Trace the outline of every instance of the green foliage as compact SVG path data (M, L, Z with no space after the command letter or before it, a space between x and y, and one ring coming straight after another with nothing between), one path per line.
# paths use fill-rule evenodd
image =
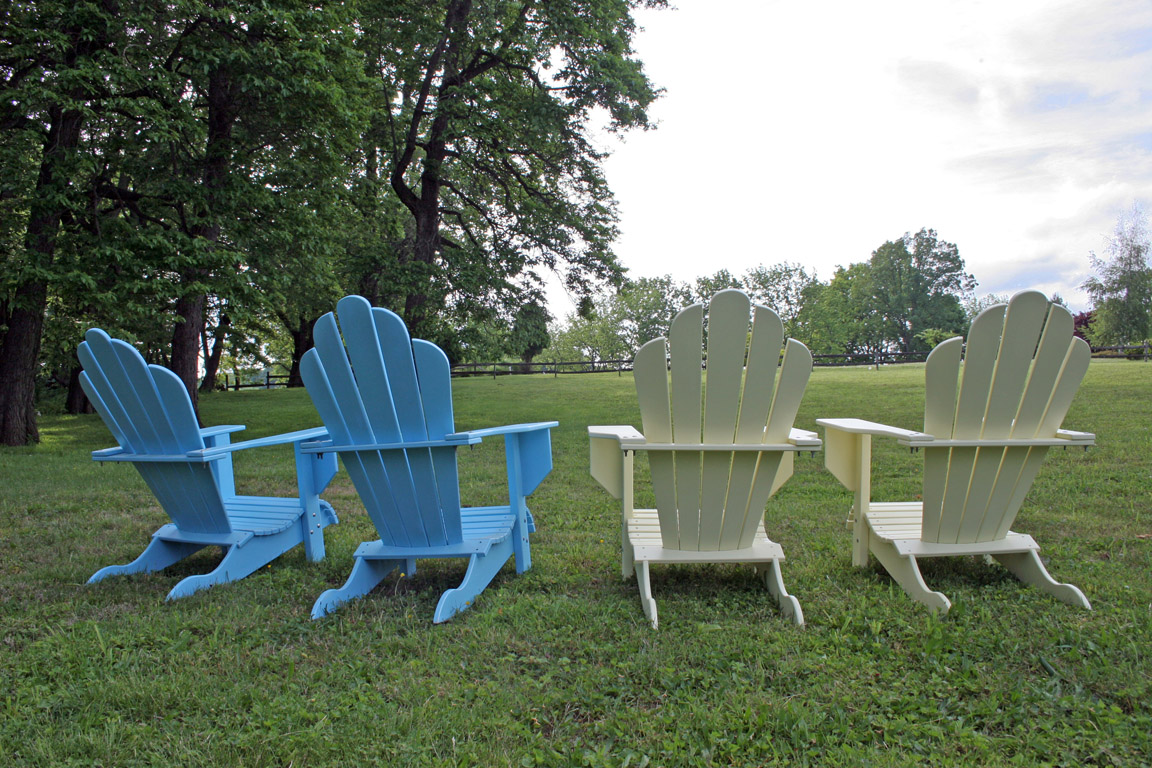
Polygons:
M962 299L969 297L975 280L965 272L956 246L939 240L934 230L923 229L877 248L870 261L839 267L826 284L797 262L755 266L738 277L724 269L696 279L691 285L676 283L670 276L626 282L618 291L596 297L592 311L568 318L565 326L556 330L549 360L612 359L616 356L630 357L642 343L665 334L672 316L690 303L707 303L716 292L733 287L745 291L755 303L771 308L781 316L787 335L803 342L816 354L874 354L885 350L924 351L932 348L927 339L963 334L968 324Z
M801 264L786 262L770 266L761 265L751 269L742 276L740 287L747 292L754 303L772 308L782 319L786 336L796 338L800 336L799 314L805 305L809 289L818 283L815 274L808 272Z
M631 47L636 0L582 0L568 3L474 2L467 0L440 0L436 2L364 3L361 10L365 33L358 42L376 83L372 123L363 148L369 179L378 174L410 216L404 239L396 245L395 268L364 264L379 281L384 304L395 305L418 336L434 338L453 329L434 322L445 311L467 320L495 307L514 308L539 285L544 270L556 270L573 294L587 296L594 284L618 280L622 272L610 248L617 232L615 206L591 136L593 112L607 116L611 131L650 127L645 111L656 95Z
M978 298L974 295L967 297L964 302L964 311L969 324L978 315L986 309L997 304L1007 304L1011 297L1007 294L1000 294L990 293Z
M706 305L717 292L727 289L741 288L741 281L727 270L722 268L712 275L697 278L691 288L690 296L692 303L700 303Z
M1149 455L1152 364L1094 360L1066 423L1097 434L1097 448L1050 452L1021 512L1017 528L1035 536L1054 576L1082 587L1095 607L1090 613L1064 605L976 558L924 562L925 579L955 601L947 618L933 617L905 596L877 563L855 570L843 518L852 498L824 468L822 456L797 456L794 476L773 498L766 513L768 529L787 554L783 575L809 621L801 629L782 618L752 569L717 565L653 567L662 626L654 633L643 617L634 581L619 578L619 505L588 476L587 424L640 424L630 375L481 377L454 381L457 428L554 419L554 470L533 496L533 569L516 577L509 565L473 609L441 626L429 622L438 596L463 578L464 562L429 560L320 622L307 615L317 594L344 582L355 547L376 535L344 471L325 494L342 520L326 530L327 559L309 564L299 547L246 579L167 604L162 599L177 579L211 569L220 557L214 549L162 573L83 584L98 567L132 558L166 519L132 467L93 463L88 453L112 443L97 417L45 416L40 446L0 449L0 753L11 768L48 765L577 766L1143 765L1152 751L1152 636ZM796 426L814 430L817 416L852 415L915 429L923 422L923 365L815 370ZM251 438L318 424L303 390L209 394L201 402L206 424L248 423ZM504 447L498 438L459 453L465 504L495 504L506 498ZM920 492L922 459L889 440L873 442L877 499L910 499ZM290 449L249 451L236 459L241 491L289 496L297 488ZM650 506L653 492L638 458L637 503Z
M916 338L923 342L930 350L942 342L957 335L956 333L936 328L928 328L916 334Z
M516 355L525 363L531 363L533 358L549 346L550 339L548 325L550 318L548 311L537 303L524 304L517 312L508 339L508 346L511 352Z
M1138 207L1118 219L1115 232L1107 247L1107 257L1101 258L1094 253L1090 254L1091 267L1097 273L1082 285L1095 304L1094 315L1088 333L1091 342L1097 346L1138 344L1152 335L1152 244L1145 215Z
M303 4L280 0L218 4L178 2L157 13L155 5L138 1L20 2L0 15L0 72L7 96L0 108L0 330L21 307L33 318L19 338L22 352L40 345L40 319L53 307L46 348L52 356L75 345L76 329L96 324L142 340L191 384L199 338L228 310L235 356L250 355L246 342L275 319L290 336L294 361L310 346L310 325L344 293L358 292L405 315L416 334L439 341L458 355L484 337L469 326L509 316L538 290L540 272L555 269L578 296L622 273L611 251L617 215L590 132L593 113L607 115L611 131L650 127L645 110L657 94L631 47L634 7L664 5L650 0L590 0L576 3L472 2L468 0ZM31 378L35 354L22 363Z
M802 293L804 304L797 316L798 339L806 343L815 354L873 354L885 348L887 341L885 333L887 325L874 303L874 278L868 263L861 262L838 268L829 282L812 284Z
M961 300L975 287L975 279L964 271L964 263L955 244L939 240L935 231L925 228L914 234L908 233L898 240L886 242L874 252L869 262L872 279L872 304L884 323L884 341L893 343L903 352L923 351L926 347L916 335L926 328L936 328L958 334L967 328Z
M545 357L550 361L630 359L639 347L650 340L667 334L674 315L693 301L691 289L666 275L658 278L640 278L634 281L626 281L616 292L599 296L586 316L569 316L566 326L553 332L553 341Z

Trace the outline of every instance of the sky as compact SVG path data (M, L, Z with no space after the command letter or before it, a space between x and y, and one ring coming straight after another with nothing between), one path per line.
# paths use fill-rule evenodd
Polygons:
M620 229L615 251L632 278L668 274L683 282L725 268L737 275L759 264L799 262L826 282L838 266L867 260L879 245L926 226L956 246L978 283L977 296L1032 288L1061 295L1075 311L1090 307L1081 285L1090 273L1089 252L1104 253L1119 216L1152 199L1152 3L1147 0L959 0L892 0L809 2L790 0L675 0L675 9L637 12L635 50L664 96L649 109L658 129L628 134L621 143L604 138L606 175L619 203Z

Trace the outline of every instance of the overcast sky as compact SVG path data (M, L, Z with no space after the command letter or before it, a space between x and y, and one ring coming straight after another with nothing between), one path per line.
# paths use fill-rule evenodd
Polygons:
M1080 285L1089 273L1088 251L1101 252L1119 214L1152 197L1152 3L1147 0L959 0L888 0L825 2L785 0L677 0L675 10L639 12L636 50L653 82L666 92L650 111L660 128L627 136L606 163L607 178L618 199L622 233L616 251L632 277L670 274L683 281L724 267L737 274L760 263L801 262L827 281L837 266L863 261L885 241L926 226L957 245L982 294L1032 288L1059 293L1076 309L1087 308Z

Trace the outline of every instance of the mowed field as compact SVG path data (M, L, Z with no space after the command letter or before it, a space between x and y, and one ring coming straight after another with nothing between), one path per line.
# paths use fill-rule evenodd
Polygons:
M454 382L457 429L553 419L554 471L529 501L539 527L532 539L533 570L517 577L509 563L471 609L442 626L430 623L437 598L464 576L463 560L421 561L415 575L389 577L374 593L317 622L308 617L314 598L347 578L358 543L378 537L343 470L325 494L342 521L326 530L327 560L310 564L299 547L248 578L166 604L163 597L180 578L213 568L220 551L209 549L161 573L84 583L100 566L133 560L166 517L131 466L91 462L89 452L113 444L99 417L43 415L39 446L0 449L0 766L388 766L1145 765L1152 763L1152 363L1094 360L1064 427L1097 434L1096 448L1051 451L1013 529L1033 535L1054 578L1080 586L1094 606L1091 613L1057 602L975 557L925 563L925 579L955 604L943 619L910 600L873 559L866 569L852 568L845 517L852 498L824 468L822 454L798 456L795 475L768 504L765 525L785 550L784 581L804 607L806 627L784 619L749 567L707 565L652 568L661 628L653 632L640 609L635 582L619 577L619 505L588 476L587 424L641 424L629 373L460 379ZM818 417L860 417L917 430L922 425L923 365L814 371L796 426L815 431ZM203 397L204 424L247 423L238 440L320 425L303 390L248 391ZM463 501L470 506L506 502L503 445L496 439L458 453ZM922 458L888 440L874 442L874 499L911 500L919 496ZM240 492L289 496L296 489L290 448L249 451L235 461ZM642 459L638 463L638 505L652 504Z

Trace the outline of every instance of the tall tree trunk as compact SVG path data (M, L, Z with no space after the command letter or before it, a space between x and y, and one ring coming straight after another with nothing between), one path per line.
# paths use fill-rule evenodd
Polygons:
M80 385L80 375L83 369L79 366L73 366L70 372L67 396L65 406L65 411L70 414L89 414L94 412L94 408Z
M293 340L292 362L289 374L288 387L302 387L303 383L300 371L301 360L305 353L314 346L313 329L315 323L319 317L309 319L300 316L299 320L300 324L298 328L288 328Z
M205 350L205 373L199 388L199 392L212 392L216 386L216 380L228 330L230 326L230 318L225 314L221 314L215 330L213 344L211 350Z
M35 284L22 286L19 292L31 307L18 309L12 313L4 345L0 350L0 444L15 446L39 441L35 407L35 378L43 327L43 315L46 304L46 290L43 281Z
M37 276L19 283L14 292L14 301L0 353L0 445L22 445L39 440L35 407L35 382L49 288L43 277ZM61 176L66 158L78 145L83 118L79 111L55 106L49 110L50 127L45 142L25 239L25 249L29 259L41 275L49 269L54 261L56 244L65 207L59 200L61 189L67 180Z
M202 294L180 297L176 303L175 310L178 320L173 331L170 365L171 370L178 375L189 392L194 408L198 405L197 386L199 378L199 339L204 323L204 308L206 297Z
M234 79L226 66L219 66L210 73L208 87L208 109L203 182L206 192L204 220L191 228L192 236L206 240L211 247L219 242L221 231L219 220L223 188L227 182L230 168L232 131L238 114ZM205 326L205 307L207 297L203 292L179 297L175 309L178 320L173 331L170 369L180 377L189 393L194 409L198 406L198 371L199 341ZM204 268L193 268L181 276L185 283L197 283L207 276L211 270Z
M446 10L443 37L429 58L418 101L399 161L393 168L391 183L399 198L415 218L415 232L411 260L431 270L441 246L440 196L442 185L442 166L448 154L447 138L460 88L468 79L461 76L461 41L467 38L467 26L472 7L472 0L452 0ZM430 275L419 275L420 284L409 287L404 306L405 321L414 337L429 336L427 305ZM420 122L433 85L439 75L440 81L436 96L435 115L425 137L419 135ZM405 177L419 147L423 151L419 193L409 187Z

